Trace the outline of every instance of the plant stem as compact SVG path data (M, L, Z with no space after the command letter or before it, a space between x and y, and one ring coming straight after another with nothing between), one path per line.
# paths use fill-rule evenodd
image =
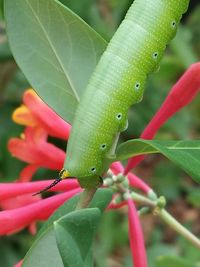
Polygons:
M136 201L137 202L143 203L155 208L156 215L158 216L173 229L181 235L199 249L200 249L200 240L187 229L183 226L171 215L163 208L160 209L157 205L157 203L150 200L143 196L134 192L132 192L131 195L132 199Z
M163 197L158 198L154 200L148 198L140 194L135 192L131 192L121 184L115 184L118 189L123 195L125 199L128 199L126 195L130 195L132 199L136 202L142 203L149 206L154 211L154 215L158 216L173 229L181 235L187 240L189 241L195 246L199 249L200 249L200 240L187 229L183 226L171 215L164 209L165 204L166 206L165 198Z
M94 188L85 188L85 189L82 193L80 197L78 204L77 202L76 210L83 209L88 207L93 197L97 190L97 187L92 187Z
M131 198L135 201L141 203L143 203L152 207L155 207L156 206L156 202L155 202L144 196L140 194L135 192L131 192Z
M164 221L170 226L177 232L187 239L189 241L198 248L200 249L200 240L188 230L184 227L173 217L164 209L161 209L158 214L159 217L163 219L163 221Z

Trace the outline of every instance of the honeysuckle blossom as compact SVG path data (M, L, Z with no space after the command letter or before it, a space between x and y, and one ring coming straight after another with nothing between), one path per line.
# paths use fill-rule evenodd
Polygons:
M82 190L76 180L70 180L62 181L50 190L55 192L60 191L59 194L43 199L39 196L32 197L32 194L42 189L51 182L48 181L31 182L32 177L36 170L41 167L56 170L60 170L64 164L65 152L47 141L49 135L67 140L70 129L70 125L62 119L54 112L35 94L33 90L29 90L24 93L23 101L23 105L14 112L13 117L14 121L27 126L20 138L13 138L9 141L8 148L12 155L29 164L22 170L18 179L13 183L0 184L0 204L3 211L0 212L0 224L3 226L0 230L1 235L14 233L32 224L34 229L36 221L41 220L46 220L54 211L58 207L68 199ZM183 107L192 101L200 87L200 63L196 63L191 66L174 86L161 107L140 136L145 139L152 139L162 125L172 116ZM120 203L111 202L108 208L119 208L124 205L128 206L129 231L131 251L133 256L134 267L147 267L146 254L142 232L138 217L137 210L133 201L129 197ZM152 190L144 181L129 171L141 161L144 157L136 157L129 160L128 165L124 168L120 162L113 163L110 167L111 171L116 175L122 173L126 175L129 183L129 189L134 188L140 189L145 194L149 194ZM117 193L113 195L113 201L118 195ZM22 263L18 263L18 267ZM18 199L16 203L13 202Z
M76 179L69 179L57 185L50 190L53 191L57 191L66 192L52 197L50 197L47 199L41 199L39 195L32 197L33 193L41 190L45 187L51 183L51 181L25 182L21 183L17 182L13 183L0 183L0 207L5 211L0 213L0 224L5 226L0 228L0 235L2 235L14 233L29 225L30 223L31 229L31 233L34 234L36 230L35 227L35 222L38 220L43 220L49 217L54 210L58 207L65 201L77 193L81 191L80 187ZM43 209L45 209L45 214Z
M36 203L41 200L41 196L38 196L34 198L30 194L26 194L20 195L20 193L16 195L13 196L15 197L11 197L0 200L0 206L1 210L10 210L17 209L21 207L27 206L31 204ZM35 234L37 230L36 227L36 221L32 220L30 224L27 225L30 233L33 235ZM16 231L20 230L15 228L17 227L13 227L13 232L10 233L18 232ZM11 217L12 222L13 221L13 217ZM12 185L14 184L16 183L12 183ZM5 234L5 232L2 233ZM3 186L4 188L4 183ZM1 188L1 184L0 186ZM1 214L2 216L2 213Z
M40 99L33 89L29 89L24 93L23 98L23 105L15 110L12 117L15 122L22 125L34 127L39 127L43 128L48 135L55 137L61 138L65 140L67 140L69 136L71 126L61 118L50 108Z
M6 210L1 211L0 216L0 224L1 226L0 231L0 235L11 234L16 232L22 229L33 222L38 220L42 221L47 219L58 207L70 198L76 194L81 192L82 189L80 187L75 189L70 190L67 192L50 197L28 205L17 208Z
M31 194L31 195L36 192L41 190L49 185L52 181L53 180L46 180L44 181L36 181L30 182L16 183L18 182L12 183L0 183L0 202L7 199L16 197L17 196L25 194ZM66 179L68 180L63 180L62 183L59 183L50 189L49 190L49 191L56 192L65 192L79 187L79 182L75 179ZM34 198L35 199L36 195Z
M18 179L20 181L30 181L33 175L38 169L42 167L51 169L58 170L62 168L64 157L65 159L65 154L63 151L47 141L48 136L58 137L67 140L69 135L71 126L61 118L42 101L34 91L33 89L28 89L23 96L23 105L16 109L13 113L12 117L15 122L22 125L27 126L24 132L20 138L11 138L8 144L8 149L12 155L23 161L29 163L21 172Z
M139 219L137 210L131 198L128 198L127 201L128 205L128 209L129 229L129 235L130 245L132 253L133 263L134 261L134 267L146 267L148 266L147 262L147 258L146 256L144 240L141 225Z
M65 157L65 152L47 141L48 136L44 129L38 128L27 127L23 135L19 138L10 138L8 145L8 149L13 156L34 166L46 168L56 170L62 169L63 164Z
M22 266L23 260L20 260L17 264L12 267L21 267Z

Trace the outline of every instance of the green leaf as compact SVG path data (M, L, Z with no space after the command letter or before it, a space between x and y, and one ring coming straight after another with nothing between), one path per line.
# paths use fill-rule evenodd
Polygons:
M153 245L149 247L147 253L148 257L148 267L155 267L155 264L158 258L160 258L160 256L161 254L163 258L164 257L168 255L173 256L175 257L178 252L178 248L172 245L162 243L157 240L154 240L154 237L152 241L151 239ZM160 233L158 229L154 231L153 235L155 235L157 230L157 234L161 234ZM171 266L167 266L165 267L169 267Z
M116 154L117 160L123 160L138 155L148 154L155 153L161 153L193 177L195 181L200 182L200 174L199 170L200 162L200 141L161 141L153 140L153 141L138 139L134 139L121 144L118 148Z
M61 217L75 210L76 206L80 196L80 194L75 196L74 197L67 201L54 212L45 223L38 233L38 237L41 234L51 225L57 220ZM112 191L109 189L103 188L105 189L98 189L93 198L89 206L91 208L93 208L97 207L103 212L110 202L112 198Z
M8 37L12 52L18 64L33 87L42 98L49 105L62 117L71 124L78 102L99 59L106 46L106 42L89 26L79 17L66 7L59 2L54 0L20 0L16 1L10 0L5 0L5 16L6 20Z
M0 0L0 19L3 19L3 15L4 5L4 0Z
M197 267L197 265L193 263L188 262L188 261L183 259L179 257L171 256L161 256L157 259L156 263L156 267L170 267L168 266L173 267Z
M93 237L97 228L98 223L100 219L101 212L96 208L88 208L90 209L85 209L72 212L58 220L58 221L54 222L54 227L56 235L56 239L60 254L65 267L69 267L71 266L75 267L84 266L84 262L90 250L92 243Z
M88 256L91 257L91 248L93 236L97 228L101 213L99 209L95 208L86 209L75 211L73 211L62 217L57 221L50 225L42 234L37 242L33 244L30 256L25 258L22 266L25 267L66 267L70 266L77 267L82 266L89 267L88 262ZM84 263L87 262L87 265Z
M53 229L53 223L58 220L62 217L70 213L75 210L77 203L79 199L80 195L76 195L61 206L57 209L44 225L37 235L34 243L25 256L23 266L36 267L34 266L41 267L63 267L62 259L61 259L56 243L56 238L55 233ZM112 191L108 189L98 189L90 205L90 208L94 208L96 207L102 212L108 205L112 198ZM85 261L90 261L91 256L89 255Z
M54 229L51 225L51 227L47 228L45 232L41 235L39 240L33 244L31 248L28 253L25 257L22 266L25 267L36 267L34 266L41 267L64 267L62 260L60 256L59 251L56 244L56 239Z

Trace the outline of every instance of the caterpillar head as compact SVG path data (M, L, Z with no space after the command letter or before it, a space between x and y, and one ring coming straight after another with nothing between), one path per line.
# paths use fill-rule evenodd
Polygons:
M94 179L94 177L98 176L98 177L102 175L102 161L99 159L101 158L103 153L105 153L107 146L107 144L102 142L102 144L101 145L97 145L96 148L88 150L89 151L81 151L81 153L77 153L76 156L69 154L64 165L65 169L67 169L71 176L75 177L79 180L88 179ZM99 153L99 156L97 156L97 153Z

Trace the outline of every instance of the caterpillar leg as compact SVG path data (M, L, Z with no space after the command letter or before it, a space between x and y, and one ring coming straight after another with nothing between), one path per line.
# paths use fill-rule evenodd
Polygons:
M126 121L126 124L125 124L123 129L122 132L127 130L129 123L128 122L128 118Z
M113 141L113 143L111 148L107 154L108 159L109 158L111 158L115 157L115 153L119 138L120 134L120 132L119 132L114 136Z

